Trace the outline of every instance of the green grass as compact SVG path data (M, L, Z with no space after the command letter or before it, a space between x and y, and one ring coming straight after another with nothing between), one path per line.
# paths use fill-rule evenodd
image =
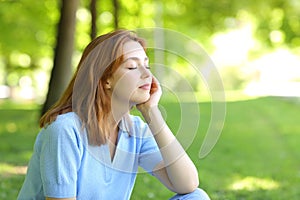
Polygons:
M0 181L1 179L0 188L0 199L16 199L19 190L21 186L24 179L24 168L27 164L31 156L34 142L38 129L37 123L38 109L37 105L27 104L22 104L22 105L11 102L0 102Z
M187 151L199 170L200 186L207 191L213 200L252 200L260 200L264 199L277 200L286 199L295 200L300 198L300 154L299 147L300 135L299 116L300 105L292 101L280 98L267 97L256 99L232 102L227 102L227 111L224 129L216 145L209 155L202 159L198 156L200 148L210 120L210 103L200 103L201 115L200 127L197 135L192 144ZM0 199L15 199L24 179L23 168L29 160L38 129L37 125L38 107L30 105L16 106L15 104L1 103L0 110ZM136 183L132 196L132 200L149 199L169 199L173 194L166 189L153 177L147 174L139 174ZM180 125L180 108L178 104L164 101L163 106L166 111L167 120L172 129L176 131ZM191 120L195 113L191 109L190 114ZM187 128L187 132L194 131Z

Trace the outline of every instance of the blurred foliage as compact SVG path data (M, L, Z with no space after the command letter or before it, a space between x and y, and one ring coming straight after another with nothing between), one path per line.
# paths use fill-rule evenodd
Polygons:
M185 0L135 0L120 0L119 21L119 27L130 29L150 27L161 27L175 30L192 38L204 46L207 51L212 52L215 48L212 40L215 34L240 28L246 24L251 24L254 38L256 43L249 53L254 56L280 46L295 49L300 46L300 0L268 0L264 1L254 0L250 1L242 0L223 0L217 1L203 0L199 1ZM38 91L44 94L47 87L47 83L52 65L52 59L54 48L56 27L59 17L60 0L46 0L42 1L28 0L0 0L0 70L1 74L0 85L17 86L21 78L25 76L31 79L31 85ZM89 0L81 0L81 5L77 13L76 47L74 55L74 67L77 63L81 52L90 40L90 25L91 17L89 11ZM113 30L114 25L113 6L112 0L100 0L97 5L98 16L97 21L98 35Z
M1 30L0 34L1 42L1 55L10 56L12 52L17 52L27 54L32 58L37 58L41 56L47 56L51 55L54 38L55 25L58 19L59 14L57 8L57 1L48 0L42 1L0 1L0 18Z

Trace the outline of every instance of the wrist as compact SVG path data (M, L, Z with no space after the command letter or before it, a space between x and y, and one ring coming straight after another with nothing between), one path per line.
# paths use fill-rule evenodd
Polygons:
M157 116L161 115L161 113L158 107L159 106L153 106L149 107L143 107L139 109L142 115L148 124L149 123L154 120L153 119L153 118L157 118Z
M166 125L166 123L158 107L156 106L152 106L154 107L151 107L142 111L141 112L146 122L150 128L152 132L153 135L156 135L164 129Z

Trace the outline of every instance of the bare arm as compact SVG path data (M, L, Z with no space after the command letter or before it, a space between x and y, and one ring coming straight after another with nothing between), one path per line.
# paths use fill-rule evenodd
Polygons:
M151 130L155 135L154 136L162 155L163 159L163 163L161 163L155 168L154 174L159 180L171 190L177 193L188 193L193 191L199 186L198 174L197 170L195 166L191 160L173 134L165 122L158 108L156 107L150 109L149 114L144 115L145 121L149 122L149 126Z
M150 92L151 96L149 100L143 104L137 106L139 110L148 124L154 136L162 155L163 159L163 163L161 163L155 168L154 175L167 187L171 190L177 193L188 193L193 191L197 188L199 184L198 175L197 169L176 138L173 134L164 120L160 111L158 108L158 102L161 95L161 89L159 85L157 80L153 78L152 88Z

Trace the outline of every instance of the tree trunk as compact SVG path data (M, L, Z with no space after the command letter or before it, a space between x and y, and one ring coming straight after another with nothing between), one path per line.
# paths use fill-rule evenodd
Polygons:
M113 15L114 13L114 28L117 29L119 28L119 23L118 25L119 19L119 6L120 8L118 0L113 0L114 11Z
M79 0L62 0L60 20L58 24L57 38L54 59L54 63L50 78L49 87L45 103L42 110L42 115L59 99L66 87L70 80L72 72L72 68L71 64L73 51L74 42L74 38L76 19L76 13L79 2Z
M91 20L91 34L90 32L91 40L92 40L96 37L97 31L97 27L96 23L97 17L97 7L96 9L97 4L97 0L91 0L90 3Z

